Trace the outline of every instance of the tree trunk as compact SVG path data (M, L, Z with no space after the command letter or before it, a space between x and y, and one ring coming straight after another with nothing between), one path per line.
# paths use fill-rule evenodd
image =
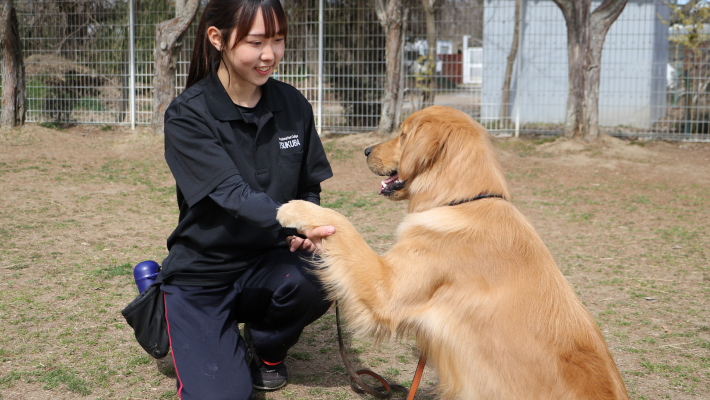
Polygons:
M394 115L395 127L398 125L401 120L402 114L402 110L404 99L405 93L401 92L400 96L398 97L395 111ZM407 25L408 19L408 14L409 10L405 9L403 17L403 23L401 31L402 38L401 39L403 44L406 36ZM404 63L400 61L400 79L399 84L400 90L404 90L405 86L405 82Z
M422 102L423 108L433 104L435 95L436 85L437 44L437 31L434 13L434 4L435 0L422 0L422 3L425 15L427 34L428 53L426 62L427 66L426 71L428 72L428 76L423 86L425 87Z
M568 138L581 137L586 135L584 102L587 53L589 38L589 21L591 5L591 0L554 0L562 11L567 25L568 51L568 88L567 107L564 131L564 136Z
M502 91L502 95L500 117L501 126L503 126L505 120L509 118L510 106L510 91L513 69L518 50L519 39L521 20L520 16L522 5L522 0L516 0L515 7L514 33L509 54L507 58L507 63L504 81Z
M174 97L176 81L176 60L182 45L180 39L195 18L199 4L199 0L189 0L176 18L157 24L156 31L155 67L153 86L153 107L152 126L156 134L163 134L164 118L164 113Z
M598 139L598 104L601 58L603 43L609 28L622 12L628 0L606 0L590 15L591 5L591 0L554 0L562 11L567 25L569 71L567 108L564 132L566 138L582 138L589 141Z
M3 55L2 76L2 107L0 111L0 127L15 127L24 124L26 109L26 95L24 65L23 63L17 16L13 6L13 0L5 0L0 15L0 46Z
M385 31L386 36L385 57L386 63L385 86L385 92L382 104L381 116L377 132L381 135L387 135L395 130L398 122L394 119L398 100L401 94L400 80L401 68L402 32L401 33L402 26L403 4L402 0L389 0L386 9L381 0L375 1L377 15L381 25Z
M178 15L182 12L183 8L184 10L185 0L175 0L175 5L176 15Z
M587 135L583 138L588 141L592 141L597 139L599 135L599 109L598 105L599 97L599 91L602 50L606 35L610 27L616 20L625 7L627 0L605 0L592 14L590 20L590 39L587 57L587 76L585 82L586 119L586 124L588 128Z

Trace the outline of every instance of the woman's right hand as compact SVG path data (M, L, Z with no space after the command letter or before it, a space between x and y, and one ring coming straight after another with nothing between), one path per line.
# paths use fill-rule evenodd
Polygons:
M306 239L296 236L291 236L286 239L289 241L290 251L293 252L299 250L303 250L319 254L323 251L322 244L322 239L333 234L336 229L332 226L321 226L304 232L298 231L301 234L306 236Z

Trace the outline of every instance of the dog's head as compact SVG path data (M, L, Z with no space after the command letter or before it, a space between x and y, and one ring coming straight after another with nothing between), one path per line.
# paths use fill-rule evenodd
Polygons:
M449 107L434 106L414 113L407 118L401 126L401 132L396 138L366 149L368 167L376 174L389 177L381 183L380 194L394 200L410 199L409 212L420 211L483 194L498 194L510 200L510 193L485 129L465 113Z

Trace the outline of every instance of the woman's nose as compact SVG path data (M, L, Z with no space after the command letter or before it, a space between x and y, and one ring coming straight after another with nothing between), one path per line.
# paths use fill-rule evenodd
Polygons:
M268 46L265 46L263 51L262 54L262 60L266 60L269 61L273 59L274 59L274 53L272 48L270 45L266 45Z

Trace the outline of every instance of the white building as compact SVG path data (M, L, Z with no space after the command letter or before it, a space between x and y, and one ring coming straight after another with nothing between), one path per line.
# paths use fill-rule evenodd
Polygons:
M665 115L668 53L668 28L660 18L668 20L669 9L664 0L629 0L623 12L609 30L603 47L600 86L600 126L617 126L621 125L648 128ZM521 44L512 77L510 115L515 117L519 106L520 123L563 123L565 119L568 84L568 68L566 23L561 11L552 0L523 0L521 35ZM485 122L499 119L506 60L513 41L515 0L485 0L484 6L482 118ZM591 3L593 11L602 1L596 0Z

